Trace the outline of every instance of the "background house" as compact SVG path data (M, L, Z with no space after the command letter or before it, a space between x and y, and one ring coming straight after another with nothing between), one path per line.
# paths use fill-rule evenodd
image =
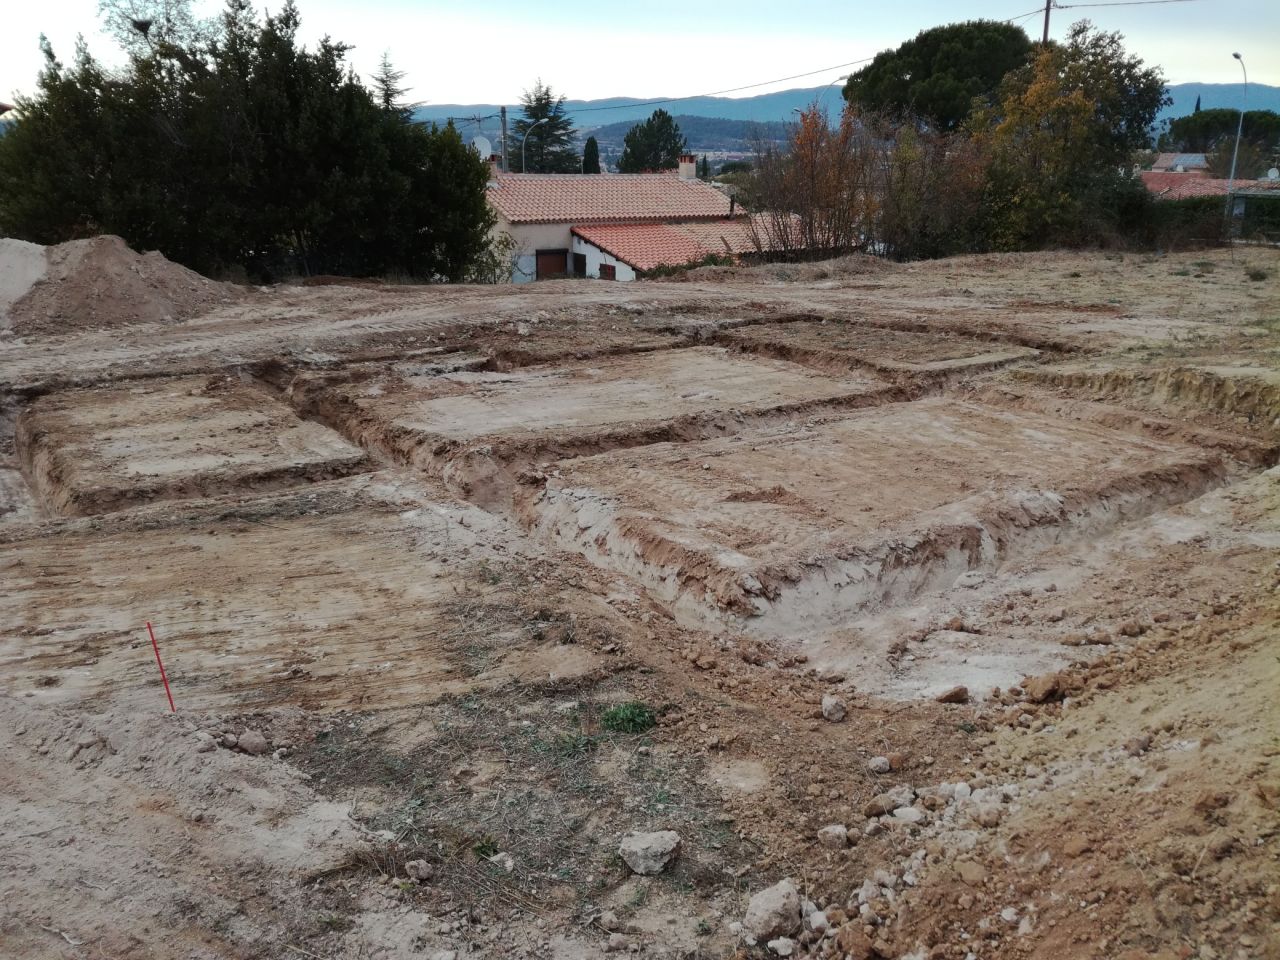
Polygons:
M1163 152L1158 154L1152 164L1152 172L1184 174L1188 176L1209 178L1210 174L1206 153L1175 153Z
M585 276L630 281L640 273L665 265L673 266L702 261L711 255L734 258L757 251L750 218L740 216L732 219L676 223L583 225L572 228L572 254L585 258Z
M1191 176L1185 173L1150 171L1144 171L1139 176L1147 189L1158 200L1179 200L1197 197L1222 197L1224 201L1229 192L1235 195L1257 195L1267 197L1280 197L1280 181L1268 179L1237 179L1233 182L1227 179Z
M709 230L707 244L687 232L693 225L729 222L718 230L737 239L732 199L713 186L696 178L696 160L690 155L681 158L679 171L653 174L505 174L494 169L487 196L497 216L494 234L509 233L514 243L511 280L518 283L569 275L633 280L636 270L673 262L665 257L680 256L673 265L703 258L715 241L716 229ZM604 227L649 227L645 230L597 232Z

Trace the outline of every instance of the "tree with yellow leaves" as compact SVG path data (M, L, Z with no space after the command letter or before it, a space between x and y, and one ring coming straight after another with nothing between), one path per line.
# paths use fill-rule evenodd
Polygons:
M1104 240L1108 231L1121 227L1125 212L1141 202L1140 188L1129 169L1132 152L1151 144L1151 126L1160 108L1169 102L1159 68L1145 68L1141 60L1125 54L1121 35L1094 30L1087 20L1074 24L1065 45L1043 45L1030 65L1005 77L998 106L977 112L971 122L975 137L990 154L989 227L994 244L1009 250L1055 243L1089 243Z

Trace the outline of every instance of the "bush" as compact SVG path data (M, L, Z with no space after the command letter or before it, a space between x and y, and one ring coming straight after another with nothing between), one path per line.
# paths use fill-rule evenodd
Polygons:
M1181 200L1149 200L1142 222L1134 231L1136 241L1164 250L1186 249L1216 244L1222 242L1224 223L1223 199L1214 197L1194 197Z
M1249 196L1245 198L1244 216L1241 225L1241 234L1246 239L1268 242L1280 242L1280 190L1273 196Z
M700 260L695 260L684 264L672 265L662 264L643 272L644 279L665 278L681 275L693 269L706 266L732 266L735 261L732 256L709 253Z

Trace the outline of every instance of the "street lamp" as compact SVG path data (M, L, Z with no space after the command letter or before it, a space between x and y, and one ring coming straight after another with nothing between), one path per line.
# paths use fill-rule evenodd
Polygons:
M1240 53L1236 52L1231 56L1240 62L1244 77L1244 89L1240 109L1240 113L1227 190L1227 203L1225 215L1229 219L1233 202L1232 196L1236 171L1238 152L1241 138L1248 82L1245 64Z
M851 75L842 75L830 82L824 87L822 92L818 99L818 103L821 108L825 100L825 96L829 93L832 86L838 82L848 80Z
M526 131L525 135L521 138L521 173L526 173L525 152L525 147L528 136L537 125L548 121L551 117L547 117L534 122Z

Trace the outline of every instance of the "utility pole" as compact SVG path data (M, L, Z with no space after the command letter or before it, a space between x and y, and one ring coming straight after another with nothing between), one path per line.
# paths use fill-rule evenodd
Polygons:
M1049 39L1050 13L1053 0L1045 0L1044 18L1042 40L1042 44L1047 44Z
M500 112L502 136L502 169L504 173L509 172L508 151L508 140L507 109L505 105L500 107Z

